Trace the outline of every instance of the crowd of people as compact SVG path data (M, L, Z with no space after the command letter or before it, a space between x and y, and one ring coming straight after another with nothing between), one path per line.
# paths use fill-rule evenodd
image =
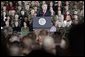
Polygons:
M84 23L84 1L1 1L1 31L3 32L4 38L6 42L6 46L9 51L8 50L9 54L9 55L14 56L24 56L28 54L33 50L39 49L43 47L48 53L56 54L56 49L55 51L56 45L58 45L63 49L65 49L67 46L65 39L66 39L66 32L67 34L69 30L72 25L73 24L78 25L76 24ZM43 16L47 16L45 17L49 16L52 17L52 21L51 19L53 25L50 29L44 30L43 29L37 30L33 30L33 21L32 17L41 17Z

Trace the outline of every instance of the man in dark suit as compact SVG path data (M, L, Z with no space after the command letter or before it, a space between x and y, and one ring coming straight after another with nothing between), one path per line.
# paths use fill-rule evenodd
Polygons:
M48 9L48 5L46 4L42 4L42 9L37 12L37 16L51 16L51 14L49 10Z

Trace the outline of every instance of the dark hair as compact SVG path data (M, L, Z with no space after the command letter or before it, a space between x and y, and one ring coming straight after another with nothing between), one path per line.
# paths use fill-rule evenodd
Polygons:
M36 34L35 36L34 32L31 32L29 33L20 40L23 41L25 39L30 39L35 40L36 38Z
M17 41L13 41L15 42L11 42L9 45L9 47L14 46L21 47L21 43Z
M42 29L39 34L40 35L48 35L48 31L43 29Z

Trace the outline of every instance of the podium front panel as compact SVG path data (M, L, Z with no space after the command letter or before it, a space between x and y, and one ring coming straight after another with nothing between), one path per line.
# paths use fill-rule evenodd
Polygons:
M51 17L33 17L33 29L49 29L53 26L52 25Z

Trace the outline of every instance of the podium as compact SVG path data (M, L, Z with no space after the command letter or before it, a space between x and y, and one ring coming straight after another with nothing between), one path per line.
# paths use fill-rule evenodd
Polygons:
M51 17L33 17L33 29L50 29L51 28L53 24L52 25Z

